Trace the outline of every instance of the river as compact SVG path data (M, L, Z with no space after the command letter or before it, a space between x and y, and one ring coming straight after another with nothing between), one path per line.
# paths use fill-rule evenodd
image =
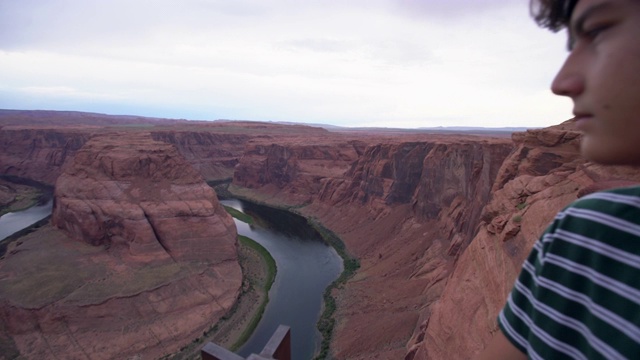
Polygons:
M259 324L254 333L244 346L237 353L246 358L252 353L259 354L280 323L291 327L292 360L307 360L312 358L321 340L321 336L316 327L322 307L322 297L325 290L339 275L343 269L342 260L333 248L327 245L321 238L306 222L303 218L283 211L254 205L236 200L223 200L221 203L252 215L256 220L253 227L234 218L239 234L249 237L259 243L269 251L277 263L277 274L269 295L270 300Z
M49 200L46 204L34 206L22 211L8 213L0 216L0 241L17 232L43 219L52 213L53 200Z
M333 248L327 245L302 217L279 210L254 205L236 200L223 200L221 203L252 215L256 221L252 226L234 218L239 234L250 238L259 243L269 251L277 264L277 274L269 295L270 299L262 318L255 331L244 346L237 353L246 358L253 353L259 354L273 333L281 323L291 327L292 360L311 360L322 338L316 327L321 311L323 294L328 285L332 283L343 270L342 260ZM51 214L53 201L49 200L46 204L32 207L22 211L6 214L0 217L0 241L44 218Z

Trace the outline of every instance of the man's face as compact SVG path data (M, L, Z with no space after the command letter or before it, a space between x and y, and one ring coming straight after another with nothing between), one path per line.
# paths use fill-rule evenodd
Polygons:
M640 0L579 0L572 15L570 26L571 52L551 85L554 93L570 97L574 104L574 113L579 127L584 133L581 148L583 155L593 161L606 164L640 164Z

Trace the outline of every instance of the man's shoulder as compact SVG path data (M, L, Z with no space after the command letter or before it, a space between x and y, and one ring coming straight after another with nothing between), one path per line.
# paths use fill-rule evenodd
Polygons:
M640 214L640 187L627 187L592 193L577 200L558 214L553 224L548 228L544 238L548 246L557 237L564 237L565 242L570 238L575 240L574 245L582 248L587 244L604 244L612 248L630 250L633 254L640 255Z
M616 212L623 211L627 211L636 209L640 212L640 186L633 186L629 187L624 187L595 192L585 196L577 200L568 206L567 209L575 208L592 210L615 214Z
M575 201L557 214L553 222L547 229L543 238L552 239L549 234L561 232L568 232L577 236L586 237L609 242L620 242L624 243L632 238L635 244L640 244L636 241L640 236L640 186L619 188L591 193Z

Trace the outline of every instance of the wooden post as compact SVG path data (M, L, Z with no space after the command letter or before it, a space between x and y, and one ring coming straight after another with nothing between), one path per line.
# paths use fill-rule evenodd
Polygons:
M280 360L291 360L291 350L290 327L283 325L279 325L279 326L274 333L264 348L260 355L269 358Z
M246 360L238 355L230 351L211 342L207 343L201 350L201 356L202 360Z
M291 360L291 346L290 327L285 325L280 325L278 327L259 355L252 354L245 360L287 360ZM244 360L246 359L228 350L213 343L210 342L201 349L201 360Z

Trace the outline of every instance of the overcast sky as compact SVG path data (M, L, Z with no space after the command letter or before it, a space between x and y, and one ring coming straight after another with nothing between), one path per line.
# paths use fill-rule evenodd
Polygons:
M71 110L190 119L235 119L321 123L349 126L418 127L427 126L548 126L571 118L571 101L552 95L548 86L566 55L564 34L554 34L538 28L529 17L527 0L0 0L0 108Z

